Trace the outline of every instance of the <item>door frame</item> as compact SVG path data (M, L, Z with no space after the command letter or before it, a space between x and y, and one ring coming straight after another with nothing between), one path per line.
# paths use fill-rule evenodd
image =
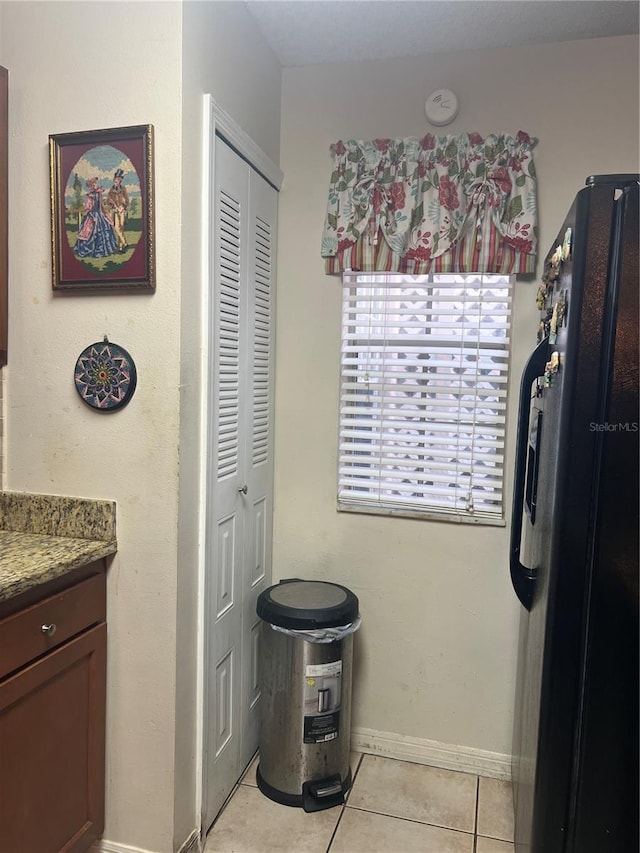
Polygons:
M257 172L279 192L284 176L280 169L239 125L215 101L211 95L205 94L203 98L202 180L201 215L202 227L200 339L202 343L200 369L200 471L207 471L208 455L209 393L212 350L209 334L213 307L210 291L210 280L214 266L212 229L214 217L215 143L217 135L226 142ZM199 502L201 508L198 524L199 553L198 566L197 684L196 778L195 794L200 836L207 830L204 826L205 802L205 770L204 739L209 670L209 635L207 605L206 551L207 489L207 478L201 476Z

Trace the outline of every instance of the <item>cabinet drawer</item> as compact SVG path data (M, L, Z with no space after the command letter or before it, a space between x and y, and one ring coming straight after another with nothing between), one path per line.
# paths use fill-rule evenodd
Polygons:
M106 620L106 607L105 575L100 573L62 592L43 600L0 621L0 678L26 664L94 624Z

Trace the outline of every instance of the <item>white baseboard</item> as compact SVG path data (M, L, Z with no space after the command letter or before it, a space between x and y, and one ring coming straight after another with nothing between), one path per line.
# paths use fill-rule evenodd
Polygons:
M202 849L200 842L200 834L198 830L194 829L188 838L183 843L177 853L199 853Z
M154 851L119 843L113 842L105 839L101 839L92 846L90 853L154 853ZM199 832L195 829L180 847L178 853L195 853L200 850L200 839Z
M156 853L153 851L129 845L114 842L104 839L102 839L95 842L90 851L90 853Z
M491 752L464 746L454 745L363 728L353 728L351 734L351 748L356 751L448 769L506 780L511 779L511 755Z

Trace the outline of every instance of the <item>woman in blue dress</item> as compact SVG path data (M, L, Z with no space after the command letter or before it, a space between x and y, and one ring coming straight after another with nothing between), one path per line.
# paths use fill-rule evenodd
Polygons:
M84 215L80 224L74 251L79 258L103 258L117 252L117 240L112 221L102 208L102 195L104 191L98 184L98 178L92 177L87 182L88 191Z

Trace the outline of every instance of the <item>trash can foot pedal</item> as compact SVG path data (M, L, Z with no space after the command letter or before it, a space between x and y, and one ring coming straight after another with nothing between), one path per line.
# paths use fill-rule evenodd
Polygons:
M320 780L303 783L303 809L307 812L313 812L339 805L344 804L344 794L342 782L339 774Z
M303 808L305 812L314 812L343 804L345 796L351 786L352 780L350 768L343 782L339 774L320 780L315 780L303 783L302 794L294 794L279 790L270 785L263 777L259 765L256 771L256 780L259 790L266 796L274 801L284 805Z

